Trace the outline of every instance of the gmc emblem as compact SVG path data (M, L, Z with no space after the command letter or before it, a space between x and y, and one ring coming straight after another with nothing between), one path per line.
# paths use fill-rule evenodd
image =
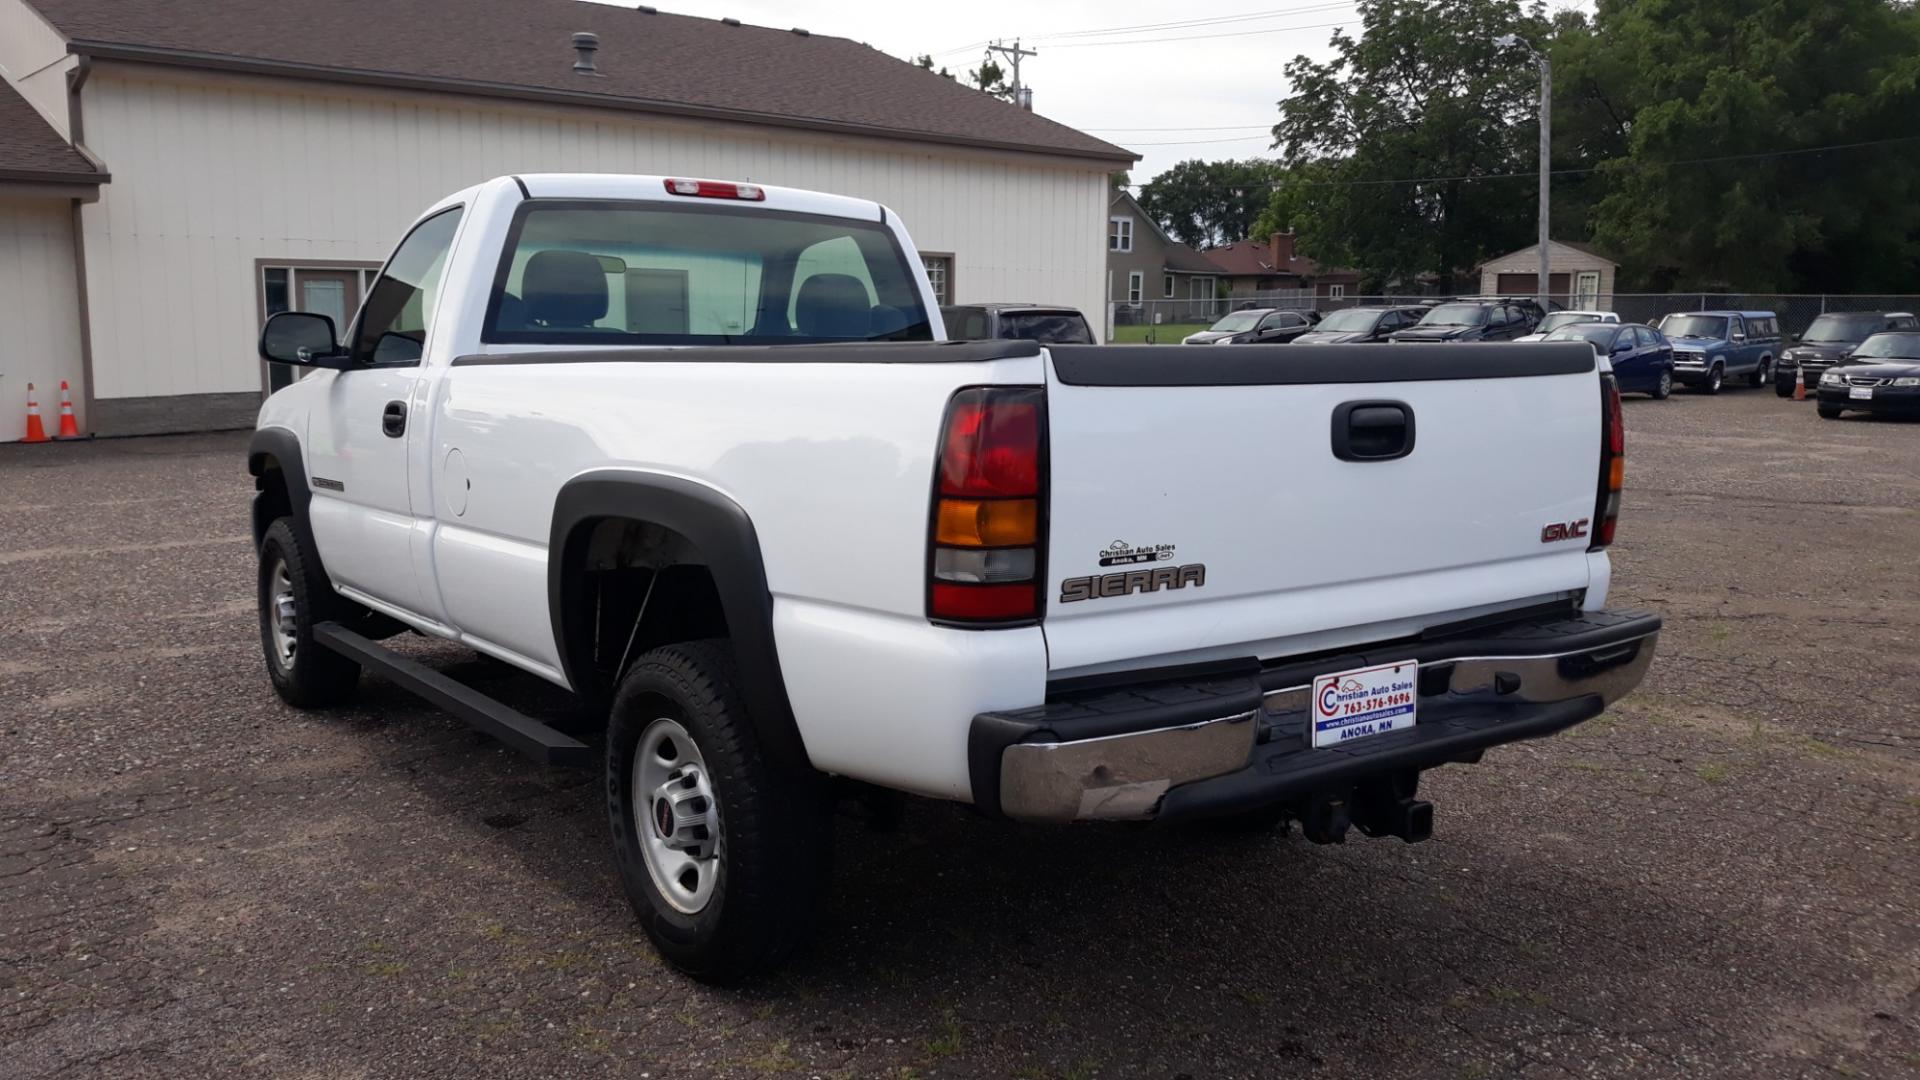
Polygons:
M1541 542L1545 544L1588 537L1589 519L1580 519L1572 522L1547 524L1541 531Z

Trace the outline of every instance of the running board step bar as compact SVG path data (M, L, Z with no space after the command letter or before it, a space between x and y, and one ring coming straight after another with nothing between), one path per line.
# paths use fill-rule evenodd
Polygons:
M437 671L386 648L332 621L315 625L313 635L317 643L377 673L536 761L562 767L587 767L594 763L591 747Z

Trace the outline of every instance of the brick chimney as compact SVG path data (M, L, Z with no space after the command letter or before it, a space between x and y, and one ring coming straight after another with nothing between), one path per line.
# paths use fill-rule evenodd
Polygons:
M1294 255L1294 244L1295 234L1291 232L1275 232L1269 238L1269 260L1275 269L1283 272L1288 269Z

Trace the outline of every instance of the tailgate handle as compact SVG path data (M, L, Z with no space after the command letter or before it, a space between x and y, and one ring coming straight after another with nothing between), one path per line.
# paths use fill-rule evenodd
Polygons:
M1365 400L1342 403L1334 411L1332 416L1331 441L1333 454L1341 460L1361 462L1395 460L1409 455L1415 446L1415 419L1411 407L1403 402L1387 400Z

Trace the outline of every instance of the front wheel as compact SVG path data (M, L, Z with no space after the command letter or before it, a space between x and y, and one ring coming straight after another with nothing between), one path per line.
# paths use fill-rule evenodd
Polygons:
M1758 389L1771 379L1773 361L1769 356L1763 359L1749 377L1749 387Z
M1781 398L1788 398L1792 396L1794 387L1794 383L1790 381L1785 382L1776 380L1775 385L1775 391L1777 396Z
M1662 371L1659 376L1655 387L1651 393L1652 398L1656 400L1665 400L1670 397L1673 389L1673 379L1670 371Z
M1710 369L1705 381L1700 387L1701 392L1710 395L1718 394L1722 388L1724 381L1724 367L1719 364L1714 364Z
M318 558L301 542L290 518L279 518L266 531L259 551L258 600L261 639L269 676L276 692L288 704L301 708L318 708L343 702L356 691L360 669L356 663L319 645L313 638L313 628L331 615L338 602L320 568Z
M1821 418L1830 419L1837 419L1842 416L1843 410L1841 407L1824 404L1819 404L1817 407L1817 413Z
M810 938L826 891L831 847L830 807L820 777L804 762L773 762L763 753L746 709L730 647L720 642L691 642L666 646L641 656L621 682L612 705L607 738L606 793L616 863L630 902L656 948L672 965L703 981L729 982L776 967Z

